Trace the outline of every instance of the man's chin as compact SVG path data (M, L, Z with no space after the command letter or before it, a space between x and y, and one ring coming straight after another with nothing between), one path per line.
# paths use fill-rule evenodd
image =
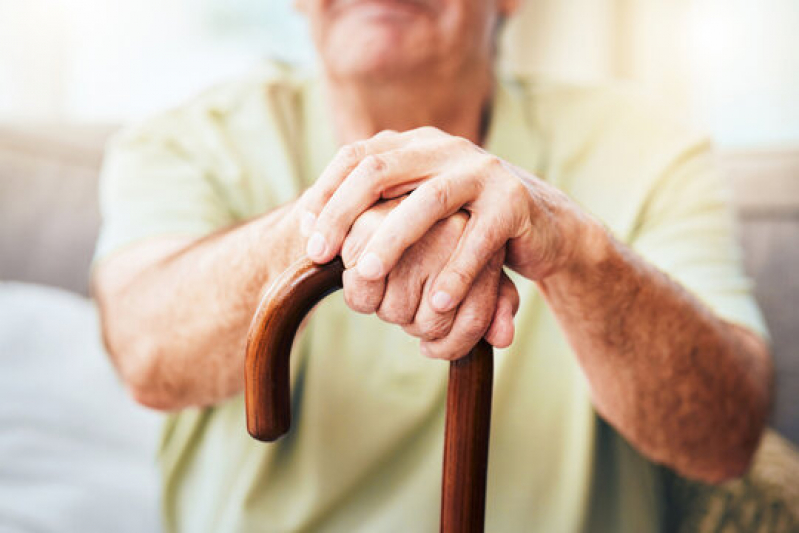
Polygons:
M378 61L365 62L361 60L357 61L337 61L333 64L328 63L328 70L335 74L339 78L344 78L359 79L369 81L388 81L401 79L416 73L420 70L417 65L410 64L406 61L392 61L383 59Z
M370 35L364 31L354 40L351 34L348 39L342 39L324 49L324 59L327 69L339 75L359 76L368 79L391 79L419 72L430 60L431 50L416 46L409 42L408 35L392 35L388 32Z

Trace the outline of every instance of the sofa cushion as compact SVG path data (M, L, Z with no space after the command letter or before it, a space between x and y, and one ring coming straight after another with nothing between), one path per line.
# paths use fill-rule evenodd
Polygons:
M150 532L159 530L159 481L154 457L161 416L138 407L126 396L103 351L94 306L86 299L57 289L16 283L0 283L0 467L0 531L23 532Z
M115 128L106 126L62 126L55 127L0 127L0 279L36 282L62 287L86 295L88 290L88 270L99 227L97 192L97 179L104 141Z

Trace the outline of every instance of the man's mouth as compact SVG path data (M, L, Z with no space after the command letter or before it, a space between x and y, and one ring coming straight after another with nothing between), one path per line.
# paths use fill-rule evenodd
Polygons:
M411 14L418 14L420 11L425 12L431 12L433 7L428 0L338 0L333 7L334 12L342 11L354 8L361 8L375 15L396 13L394 14L400 14L404 13Z

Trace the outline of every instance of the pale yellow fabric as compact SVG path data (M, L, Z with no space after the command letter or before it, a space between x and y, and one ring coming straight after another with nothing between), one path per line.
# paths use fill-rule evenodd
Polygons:
M164 507L168 530L196 533L246 531L414 532L437 530L447 364L419 357L416 343L398 328L347 310L339 293L322 303L296 348L293 362L294 424L291 434L274 444L257 443L246 434L243 401L240 396L209 410L188 410L169 418L160 451L164 475ZM679 280L723 316L763 332L763 324L740 266L727 211L707 139L690 133L624 91L517 79L502 81L496 92L488 150L556 184L604 221L614 234ZM295 197L320 174L336 149L324 95L316 82L288 69L269 66L254 76L223 86L119 136L110 147L102 178L103 227L96 257L101 258L138 239L167 234L201 235L265 212ZM516 277L523 302L517 318L517 337L511 349L497 350L487 508L487 531L598 532L657 532L661 510L657 470L596 417L584 377L556 322L532 284Z

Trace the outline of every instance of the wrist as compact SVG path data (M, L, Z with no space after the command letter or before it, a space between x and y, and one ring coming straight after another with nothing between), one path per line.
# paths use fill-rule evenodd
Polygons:
M284 271L292 264L305 254L305 241L300 232L300 222L301 212L296 203L292 202L261 216L253 221L253 231L251 235L250 244L254 257L259 258L258 262L267 282L273 279Z
M574 245L568 259L551 275L537 281L539 288L549 299L559 294L561 298L582 294L584 288L604 283L599 273L607 270L607 265L613 261L613 257L617 249L612 236L607 228L600 222L589 215L585 215L586 219L574 236Z
M614 248L612 236L606 226L592 216L588 216L586 222L583 227L581 238L573 262L572 267L582 270L587 268L591 269L607 261L612 254Z
M594 272L611 258L614 248L613 239L608 229L598 220L589 214L581 213L577 221L572 227L574 228L569 239L570 247L564 259L560 261L559 267L546 277L546 281L562 280L567 281L576 277L582 279Z

